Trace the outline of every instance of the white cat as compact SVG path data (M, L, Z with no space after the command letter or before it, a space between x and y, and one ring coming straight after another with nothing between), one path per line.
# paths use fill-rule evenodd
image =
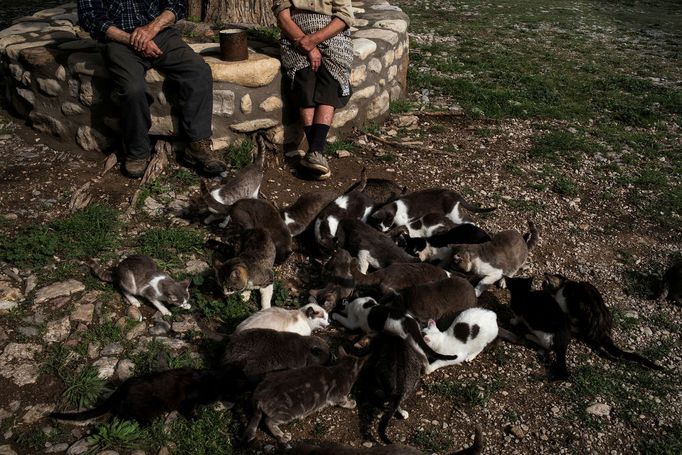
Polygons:
M441 367L458 364L465 361L470 362L491 342L498 336L497 315L492 311L476 307L465 310L455 319L450 327L444 332L440 332L435 321L429 320L427 328L423 330L424 340L434 351L444 354L452 354L457 355L457 359L448 361L438 360L427 366L425 372L429 374Z
M277 307L273 307L262 310L252 315L240 323L234 333L250 329L270 329L283 332L290 332L297 333L304 336L309 336L313 331L327 327L329 324L328 314L321 306L313 303L304 306L297 310L289 310Z

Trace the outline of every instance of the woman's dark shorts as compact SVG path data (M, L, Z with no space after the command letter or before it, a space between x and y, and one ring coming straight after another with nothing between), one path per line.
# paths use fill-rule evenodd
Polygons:
M341 108L345 106L351 96L341 96L341 86L333 77L325 67L323 63L315 73L309 66L299 70L295 74L293 84L293 98L300 108L313 107L320 105L330 105L336 108Z

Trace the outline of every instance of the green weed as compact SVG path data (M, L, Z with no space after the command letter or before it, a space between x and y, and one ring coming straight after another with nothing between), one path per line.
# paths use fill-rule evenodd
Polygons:
M138 208L144 207L144 203L147 198L161 195L170 191L170 187L161 183L159 179L156 179L144 185L140 192L140 194L137 203Z
M438 452L442 452L450 448L452 444L451 438L448 438L443 431L437 430L423 429L425 430L419 430L414 433L410 439L412 444L429 453Z
M130 356L131 360L135 365L136 374L145 374L162 370L187 367L195 368L199 368L203 365L200 360L191 356L189 352L183 352L176 354L172 353L168 347L159 341L153 340Z
M240 169L245 166L252 163L253 159L252 151L253 147L253 142L249 140L245 140L237 144L233 144L228 147L224 153L224 158L233 168Z
M162 262L165 266L172 267L183 265L180 256L200 252L204 242L204 234L200 231L191 228L175 227L168 227L164 228L153 228L146 231L139 237L138 242L141 253L148 255Z
M130 449L138 447L138 443L144 436L142 431L137 422L121 420L115 417L110 421L95 428L92 435L88 439L92 451L101 451L107 449Z
M326 144L325 150L327 154L332 155L336 154L337 151L342 150L346 150L351 152L355 150L355 146L353 143L341 140L336 141L332 142Z
M95 403L102 392L104 388L105 381L98 376L98 370L91 366L87 366L78 372L71 374L67 374L64 378L66 388L61 396L67 404L78 409L89 407Z
M410 112L414 109L413 103L406 99L397 99L390 102L389 108L390 114L401 114L405 113Z
M281 30L277 27L255 27L247 30L247 34L250 39L274 45L278 44L281 36Z
M649 455L677 455L682 453L682 423L674 423L671 428L665 431L657 431L656 434L651 437L646 437L639 442L639 449L641 453Z
M479 406L484 407L493 395L500 389L502 385L500 379L496 379L486 384L464 384L452 381L446 381L441 383L431 384L427 386L427 390L443 395L451 397L458 400L462 400L473 406Z
M225 298L216 299L201 293L197 293L193 296L194 300L194 306L205 318L214 319L225 324L226 329L232 330L244 319L250 315L254 310L254 305L249 302L244 302L239 294L233 294Z

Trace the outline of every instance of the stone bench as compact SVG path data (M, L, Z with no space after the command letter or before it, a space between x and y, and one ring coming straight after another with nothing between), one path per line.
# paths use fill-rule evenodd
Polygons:
M114 145L119 132L117 103L112 99L109 75L100 51L101 46L79 27L75 3L69 3L18 19L12 26L0 32L0 76L4 89L1 94L20 117L27 119L35 130L54 135L66 143L73 141L88 151L106 151ZM295 112L282 97L282 74L278 48L270 44L249 40L249 59L242 62L223 62L218 57L218 45L211 43L191 44L195 51L199 52L212 69L214 82L213 125L214 146L220 150L258 130L265 130L269 139L276 144L298 144L302 139ZM408 59L407 16L398 8L382 0L353 1L356 20L352 33L355 59L350 81L354 92L347 106L335 115L331 137L341 135L368 122L379 122L387 115L390 101L401 97L405 94ZM171 138L178 135L177 121L172 114L172 91L164 88L164 75L151 69L146 76L149 94L153 98L151 134Z

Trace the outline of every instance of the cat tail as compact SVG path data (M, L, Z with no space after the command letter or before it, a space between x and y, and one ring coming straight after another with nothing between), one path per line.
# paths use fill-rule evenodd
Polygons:
M391 395L388 406L380 420L378 428L378 433L382 441L386 444L393 444L387 434L387 430L391 420L398 410L400 406L402 400L402 396L398 395Z
M533 221L527 220L528 225L529 229L529 233L524 234L524 240L526 241L527 247L529 251L533 249L539 240L539 232Z
M608 353L616 357L635 362L654 370L660 371L664 371L665 368L644 357L636 352L624 350L615 345L611 337L606 336L602 340L601 345L606 351Z
M496 210L498 208L496 207L489 207L487 208L481 207L471 204L464 200L460 200L460 206L469 211L475 213L488 213Z
M258 165L258 167L262 170L264 167L265 151L267 148L263 134L259 134L256 136L257 146L258 144L256 154L254 158L254 163Z
M89 420L101 416L110 411L110 408L113 401L112 399L113 395L112 395L99 405L92 409L79 412L68 412L64 413L60 412L53 412L48 415L49 417L54 419L72 421L76 420L80 421Z
M427 344L423 337L421 329L417 321L412 316L406 316L404 319L403 326L404 330L410 335L412 339L427 356L433 358L440 360L455 360L459 357L456 355L447 355L436 352Z
M476 426L475 431L475 435L473 444L469 447L455 452L453 452L449 455L479 455L482 451L484 446L484 442L482 430L480 426Z
M367 182L367 176L366 167L364 167L361 171L359 180L346 190L344 194L347 194L354 191L363 192L366 186Z
M110 269L105 269L94 260L90 260L86 262L90 269L93 274L102 281L109 283L111 283L114 281L113 276L113 271Z

